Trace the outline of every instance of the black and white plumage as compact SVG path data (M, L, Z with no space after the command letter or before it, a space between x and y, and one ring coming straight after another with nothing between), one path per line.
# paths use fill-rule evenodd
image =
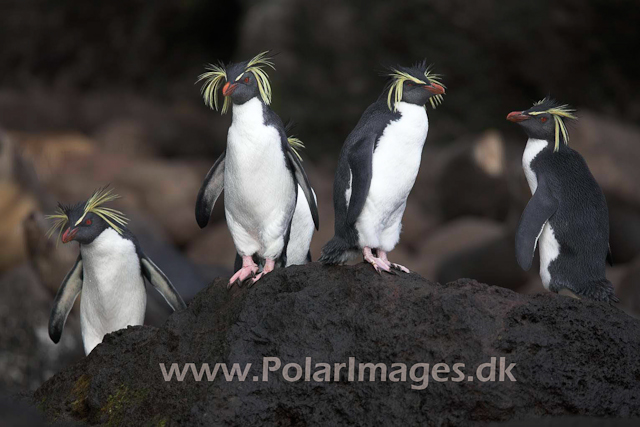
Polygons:
M563 120L574 119L573 110L550 99L544 99L525 111L516 111L509 114L506 118L521 125L529 137L523 156L523 168L533 196L522 215L516 234L516 254L519 265L525 270L530 269L537 245L540 253L540 275L545 288L554 292L566 289L577 295L597 300L617 302L612 285L605 277L606 260L610 260L608 208L604 195L582 156L568 146L568 132Z
M401 228L401 222L407 199L416 179L429 126L425 105L428 101L434 106L440 102L445 90L436 74L432 74L424 61L411 67L396 67L391 70L389 83L377 101L366 109L357 125L347 138L341 152L334 183L335 237L324 246L320 260L323 264L341 264L353 257L361 250L366 261L372 264L377 271L392 272L393 268L408 272L407 268L388 261L387 254L398 244Z
M306 262L309 251L308 247L313 230L309 225L318 228L318 213L314 194L294 146L298 140L287 137L284 124L277 114L270 109L271 89L264 68L274 66L264 52L248 61L225 66L211 65L208 72L199 77L206 82L203 88L205 102L212 108L218 108L217 92L223 84L222 91L225 98L222 111L232 110L232 123L228 133L227 148L208 173L198 195L196 206L196 219L200 227L206 227L217 197L225 190L225 216L242 264L229 283L242 282L252 277L254 283L278 264L283 265ZM261 273L254 257L264 264ZM289 244L296 250L289 251Z
M60 206L55 214L48 217L56 221L49 235L58 230L64 244L73 241L79 242L80 252L76 262L61 284L55 299L49 322L49 335L53 342L59 342L68 315L78 295L82 292L80 307L81 330L85 353L89 354L102 340L104 335L131 325L141 325L144 321L146 302L145 278L159 291L174 310L182 309L186 305L167 277L143 252L135 237L126 227L126 219L121 213L102 205L118 197L111 190L100 189L88 201L72 206Z

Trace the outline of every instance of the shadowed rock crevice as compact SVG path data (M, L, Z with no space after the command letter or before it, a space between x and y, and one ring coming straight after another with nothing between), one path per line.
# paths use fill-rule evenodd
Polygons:
M323 267L317 263L274 271L253 287L226 289L227 279L219 278L194 298L185 311L173 314L161 328L133 327L111 334L86 358L50 379L35 393L34 400L50 418L60 420L77 419L93 424L118 424L205 425L213 423L243 425L342 425L349 423L385 425L473 425L534 417L569 415L640 417L640 367L640 323L613 306L551 294L528 296L464 279L444 285L430 282L417 275L379 276L367 265ZM352 382L344 369L336 382L284 381L281 369L290 362L305 366L305 357L312 357L312 375L315 363L348 363L351 356L357 363L385 363L391 372L393 363L465 364L463 381L435 382L431 376L426 389L411 389L422 381L387 382L358 381L358 366ZM205 361L213 369L215 362L253 364L245 382L226 382L221 371L213 382L195 381L191 372L181 381L164 382L159 363L195 363L198 370ZM517 363L512 372L517 381L491 382L467 381L479 365L494 358L506 357L506 364ZM263 357L278 357L283 362L280 370L270 373L269 382L261 382ZM453 371L442 377L458 377Z

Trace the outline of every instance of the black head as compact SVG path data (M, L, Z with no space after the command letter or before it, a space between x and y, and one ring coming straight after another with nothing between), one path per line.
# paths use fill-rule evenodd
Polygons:
M429 101L434 109L442 100L442 96L445 92L445 88L440 80L440 76L431 72L429 67L425 61L421 61L410 67L398 66L389 69L388 75L392 78L387 87L387 102L390 109L395 111L397 103L401 101L418 105L424 105Z
M69 220L66 228L62 235L62 242L67 243L74 240L82 244L89 244L102 233L105 229L110 228L108 224L96 214L90 212L84 215L84 202L71 207L66 211Z
M517 123L524 128L527 135L531 138L546 140L555 144L555 151L559 150L561 138L566 145L568 142L568 134L564 120L567 119L577 119L573 114L574 110L567 105L559 105L556 101L549 98L546 98L533 105L530 109L523 111L516 111L512 112L507 115L507 120Z
M75 205L66 205L59 204L55 214L47 216L48 219L53 219L54 223L49 232L49 236L53 235L57 229L63 243L68 243L75 240L81 244L91 244L105 229L112 228L121 235L127 220L122 213L113 209L103 207L104 203L114 200L119 197L110 190L104 188L97 191L85 202L79 203Z
M241 105L255 97L260 97L265 104L269 105L271 101L271 88L268 76L264 70L265 67L275 68L273 63L267 55L269 51L261 53L249 60L237 63L213 65L211 64L207 67L208 71L200 75L198 81L205 81L202 92L206 105L213 109L218 109L218 90L222 89L222 94L225 98L222 108L222 114L228 111L231 102L237 105Z

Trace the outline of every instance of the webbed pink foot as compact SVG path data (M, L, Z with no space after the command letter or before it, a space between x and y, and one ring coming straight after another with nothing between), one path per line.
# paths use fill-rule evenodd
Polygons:
M265 261L265 265L262 271L254 277L249 286L252 286L265 275L269 273L274 270L275 266L275 261L271 259L266 259Z
M387 257L387 252L379 250L378 249L378 254L381 260L386 264L390 266L390 268L396 269L408 274L410 271L409 269L399 264L390 262Z
M239 285L249 278L254 276L258 271L258 267L253 260L252 256L243 256L243 265L231 278L227 287L229 290L233 285L234 283L239 282Z

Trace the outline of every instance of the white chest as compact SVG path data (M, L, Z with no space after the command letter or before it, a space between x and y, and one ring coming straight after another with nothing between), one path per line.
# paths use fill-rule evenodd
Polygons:
M233 105L233 120L228 132L227 151L225 163L225 187L227 183L227 175L238 173L244 173L254 176L259 171L266 169L273 169L270 165L279 166L285 166L285 161L281 146L281 136L275 127L265 125L263 107L258 98L254 98L241 105Z
M88 326L105 333L130 324L139 324L143 322L146 303L146 292L135 245L129 240L123 238L112 229L107 229L90 244L81 246L81 253L83 261L83 283L81 301L81 309L83 329Z
M531 167L531 163L542 150L547 147L548 143L546 140L534 139L530 138L527 143L522 159L522 164L524 172L532 194L534 194L537 188L538 182L536 174Z
M225 210L237 221L243 224L245 228L253 230L264 222L283 222L282 217L293 213L296 188L293 177L286 164L285 156L282 149L281 135L275 127L264 125L263 105L256 97L244 104L233 106L233 121L228 133L228 139L224 178L225 194Z
M373 197L380 195L385 197L405 201L413 186L420 167L422 152L427 135L429 126L426 112L424 107L402 102L398 106L398 110L402 115L398 120L391 123L387 126L380 138L372 159L372 180L369 194Z

